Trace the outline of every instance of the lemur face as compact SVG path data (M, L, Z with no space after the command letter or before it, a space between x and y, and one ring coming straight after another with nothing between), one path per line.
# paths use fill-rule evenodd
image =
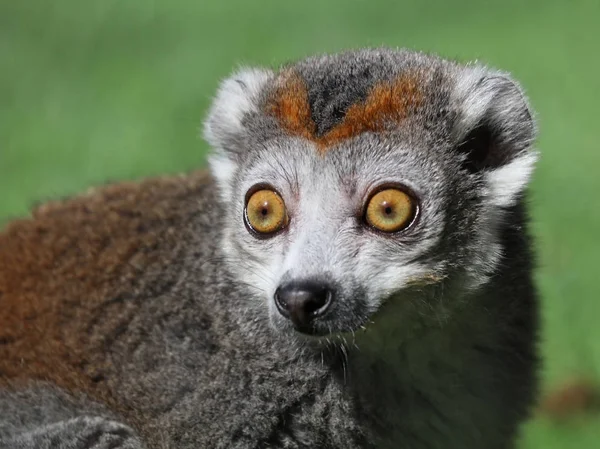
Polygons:
M296 138L273 140L248 160L232 193L237 217L232 239L233 252L240 256L239 269L244 271L243 280L260 291L276 323L281 326L292 326L302 332L321 334L353 331L366 325L369 318L390 296L400 296L408 286L436 279L442 274L445 261L437 256L446 220L447 190L440 180L445 178L443 168L425 159L426 149L398 141L393 144L363 136L344 143L322 155L311 142Z
M218 181L226 215L223 244L231 272L252 292L252 302L260 306L278 329L319 336L352 332L369 325L385 303L416 302L430 308L441 307L426 289L449 282L466 290L480 288L494 271L502 252L495 231L504 211L514 205L527 182L535 157L528 149L533 135L532 121L520 90L505 76L479 68L467 68L422 55L384 50L371 50L306 60L276 73L249 69L224 82L206 125L206 136L216 150L210 165Z

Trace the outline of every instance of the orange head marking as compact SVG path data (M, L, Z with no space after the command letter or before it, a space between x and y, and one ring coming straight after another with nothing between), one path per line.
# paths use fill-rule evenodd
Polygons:
M307 86L300 76L290 71L284 73L273 93L267 106L267 112L276 118L284 130L291 134L313 140L316 128L315 124L311 117Z
M321 136L316 135L316 125L312 117L308 96L308 90L306 84L299 75L292 72L285 72L279 86L275 88L267 106L267 112L276 118L283 129L292 135L303 137L315 143L321 153L326 152L328 148L342 141L359 135L365 132L379 132L395 127L410 115L423 102L423 94L420 84L420 77L415 74L404 74L393 81L387 81L374 85L371 89L366 99L349 107L342 121Z

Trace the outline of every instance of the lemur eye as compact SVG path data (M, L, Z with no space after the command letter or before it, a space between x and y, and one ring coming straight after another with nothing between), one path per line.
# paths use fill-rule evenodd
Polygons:
M255 232L261 234L272 234L282 229L287 226L289 219L284 201L278 193L272 190L264 189L260 189L251 194L247 200L245 211L246 224Z
M381 231L388 232L395 232L407 228L412 222L416 214L417 206L413 198L405 192L399 189L393 188L381 190L372 195L368 202L365 214L365 221L371 226Z

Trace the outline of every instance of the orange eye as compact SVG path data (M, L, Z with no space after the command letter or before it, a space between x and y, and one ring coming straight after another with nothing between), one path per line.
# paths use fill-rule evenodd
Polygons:
M252 230L261 234L272 234L284 228L288 224L289 219L284 201L277 192L265 189L254 192L247 201L245 213L247 223Z
M406 193L399 189L391 188L377 192L371 197L368 203L365 215L365 219L368 224L381 231L388 232L395 232L404 229L410 225L416 213L416 205L414 200Z

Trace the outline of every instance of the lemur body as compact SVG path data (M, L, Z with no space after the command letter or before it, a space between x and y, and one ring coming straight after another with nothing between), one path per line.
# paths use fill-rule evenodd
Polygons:
M376 49L311 58L278 71L244 70L223 83L206 123L206 136L214 148L211 172L108 186L69 200L43 205L28 219L12 222L0 236L0 448L10 448L309 448L511 448L535 393L537 311L523 194L536 157L530 148L536 130L520 89L504 74L406 51Z

